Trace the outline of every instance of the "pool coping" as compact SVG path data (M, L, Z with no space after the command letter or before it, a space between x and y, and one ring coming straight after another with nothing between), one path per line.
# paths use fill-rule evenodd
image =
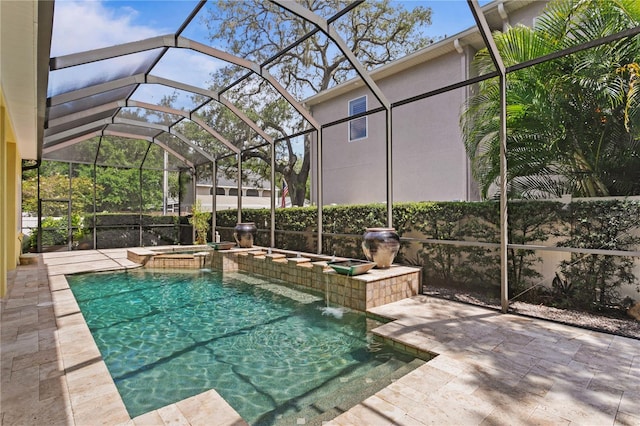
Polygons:
M213 388L194 396L132 418L129 414L102 357L71 290L65 275L50 275L49 279L55 316L57 322L60 357L66 377L68 391L75 424L92 424L98 419L104 424L161 424L165 423L190 424L205 424L213 418L222 425L243 425L247 424L242 418ZM143 266L131 262L120 267L94 268L90 267L78 273L104 272L138 268Z
M130 261L129 251L142 256L152 253L171 253L182 250L198 249L202 247L181 246L176 248L170 247L151 250L144 248L127 249L127 260L118 260L119 266L98 264L92 262L85 268L75 268L73 273L58 273L48 276L56 320L58 324L58 333L60 356L66 376L68 390L74 418L76 424L89 424L97 418L103 419L106 424L128 424L126 425L172 423L176 421L182 424L207 424L206 419L215 418L218 425L243 425L248 423L213 388L194 396L132 418L128 412L95 342L66 279L66 275L144 268L142 264ZM424 360L431 358L434 354L387 336L378 335L374 332L377 337L394 347ZM377 313L374 318L393 320Z

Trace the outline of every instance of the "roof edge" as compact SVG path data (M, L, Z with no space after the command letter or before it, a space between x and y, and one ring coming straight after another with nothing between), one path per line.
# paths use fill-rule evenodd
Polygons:
M369 75L375 82L392 75L456 50L456 42L463 46L473 46L477 48L484 47L483 40L476 25L458 33L433 43L417 51L370 71ZM355 77L338 85L303 100L305 106L310 107L357 89L363 85L359 77ZM508 6L509 11L514 11L524 8L537 0L496 0L486 5L481 8L484 14L499 17L500 13L500 5Z

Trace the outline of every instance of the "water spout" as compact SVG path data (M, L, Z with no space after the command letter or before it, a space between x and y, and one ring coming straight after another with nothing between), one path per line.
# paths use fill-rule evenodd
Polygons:
M321 308L322 314L324 316L332 316L337 319L342 319L343 316L347 309L343 307L339 307L333 308L326 306L328 307Z
M345 313L348 309L344 307L330 307L329 284L331 275L327 274L324 274L325 286L325 307L318 308L321 310L323 316L332 316L337 319L341 319Z
M329 308L329 278L325 273L324 277L325 283L325 307L328 308Z

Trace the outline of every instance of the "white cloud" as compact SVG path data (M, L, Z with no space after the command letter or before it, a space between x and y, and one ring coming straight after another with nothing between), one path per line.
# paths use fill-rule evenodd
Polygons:
M56 1L51 56L59 56L148 38L168 32L168 30L132 24L138 13L132 7L109 8L101 1L64 0L66 1Z
M153 70L153 74L162 77L201 87L208 88L211 80L211 73L225 65L224 62L200 53L183 49L173 49L164 56L164 57Z
M111 2L79 0L58 0L56 4L52 42L52 57L81 52L144 39L173 32L178 28L162 28L142 25L135 23L141 12L126 4L115 1ZM50 77L50 95L62 93L87 85L118 78L131 73L142 63L147 62L157 52L153 51L92 63L53 72ZM160 76L200 87L208 87L211 72L220 66L220 62L205 55L178 49L171 49L151 73ZM158 91L151 86L145 88L141 91L151 93ZM145 22L157 21L150 16ZM161 1L157 7L162 8Z

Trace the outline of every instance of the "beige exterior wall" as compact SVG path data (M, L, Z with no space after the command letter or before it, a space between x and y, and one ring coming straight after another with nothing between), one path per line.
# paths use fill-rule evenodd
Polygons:
M248 209L271 208L271 189L251 188L242 188L242 207ZM232 190L237 190L237 187L232 188L222 187L226 192L227 195L216 195L216 210L237 209L237 195L229 195ZM212 187L210 184L198 184L196 187L197 198L200 202L204 211L211 211L213 202L211 193ZM280 206L279 190L276 188L276 207Z
M392 173L394 202L415 201L428 201L479 200L479 194L472 178L459 124L460 113L470 88L462 88L392 109ZM325 128L322 135L323 145L322 171L323 205L386 202L386 162L385 113L377 113L368 117L368 135L366 139L348 142L348 123ZM433 45L419 52L372 73L377 85L391 103L457 83L472 77L471 60L481 45L479 35L475 30L468 30ZM307 101L313 115L320 123L329 123L348 116L348 101L367 95L367 110L381 106L361 82L350 81L335 90L333 94L322 94ZM500 15L497 4L490 9L488 19L493 29L501 29L506 25L524 24L531 26L546 4L546 1L524 2L505 2L506 20ZM316 160L312 164L313 198L317 199ZM402 65L402 61L409 62L412 66Z
M465 98L465 88L393 109L392 125L394 201L449 200L470 200L467 161L458 122L459 113ZM368 117L368 135L365 139L349 142L348 135L348 122L326 129L323 133L323 199L325 204L386 202L386 164L385 113L378 113ZM391 103L467 79L468 59L455 51L376 82ZM360 89L344 94L328 102L313 106L312 115L322 123L332 122L348 115L348 101L367 94L368 110L380 106L373 96Z

